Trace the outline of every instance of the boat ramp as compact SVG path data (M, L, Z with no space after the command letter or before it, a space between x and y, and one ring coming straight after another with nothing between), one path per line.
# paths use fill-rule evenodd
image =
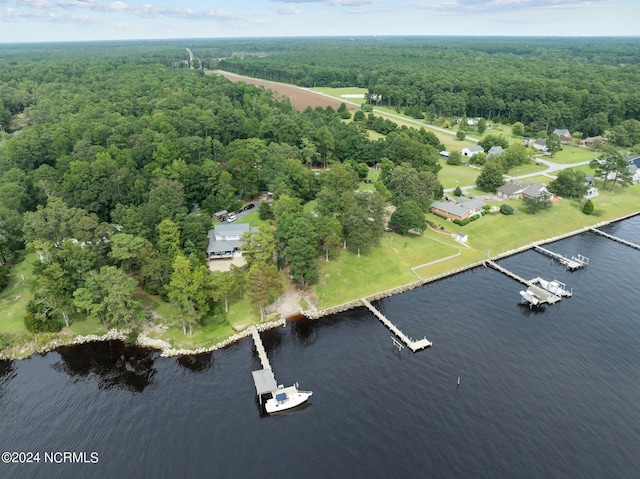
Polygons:
M566 266L569 270L573 271L588 266L589 258L579 254L577 257L572 256L571 259L566 257L537 245L533 248L538 252L544 254L553 258L557 260L562 264Z
M595 228L590 228L590 231L605 237L609 239L613 240L630 247L640 250L640 245L638 245L618 237L614 236Z
M362 297L361 302L388 328L410 349L415 352L426 348L432 346L432 342L428 341L426 337L420 340L415 341L407 336L390 321L366 299Z

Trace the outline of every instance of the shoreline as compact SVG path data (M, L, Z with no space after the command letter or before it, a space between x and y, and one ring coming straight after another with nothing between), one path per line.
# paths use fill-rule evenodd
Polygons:
M252 335L248 327L211 346L193 349L173 348L169 342L159 339L152 338L141 332L132 344L160 351L160 357L170 357L201 354L224 348ZM0 352L0 360L15 360L26 359L37 354L45 354L63 346L72 346L91 342L117 340L126 341L128 335L132 331L112 329L102 336L91 334L84 336L76 336L67 340L59 338L53 339L36 351L32 351L26 356L6 356ZM365 306L361 298L319 310L315 309L305 310L299 309L297 313L287 317L281 315L280 319L255 325L259 332L283 326L301 316L313 320ZM436 281L459 274L484 265L484 259L431 277L421 279L364 297L368 301L374 301L406 292ZM536 246L548 244L604 226L629 219L640 215L640 210L614 219L604 221L569 232L549 238L532 242L526 245L492 256L486 260L499 260L528 250Z

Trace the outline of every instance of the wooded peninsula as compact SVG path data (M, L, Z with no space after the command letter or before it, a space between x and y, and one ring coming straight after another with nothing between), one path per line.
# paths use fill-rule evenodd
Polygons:
M333 306L455 269L529 243L640 211L640 38L534 38L358 37L354 38L231 39L0 45L0 356L21 357L66 342L79 335L126 331L132 341L141 333L179 348L194 349L215 344L250 326L305 311ZM219 70L313 89L343 102L337 107L296 105L287 97L243 81L230 82ZM537 195L502 193L504 184L540 185ZM457 207L478 203L478 209L456 218Z

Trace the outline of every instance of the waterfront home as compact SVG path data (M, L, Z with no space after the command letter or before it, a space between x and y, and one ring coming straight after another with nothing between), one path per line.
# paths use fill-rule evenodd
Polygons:
M460 197L456 203L437 201L433 202L431 206L431 212L440 216L445 217L450 220L458 219L459 220L463 220L475 215L480 215L482 212L486 204L483 199L475 198Z
M546 185L530 181L526 181L520 182L512 180L511 181L497 188L495 192L497 196L506 199L520 199L537 197L544 193L548 193Z
M253 231L257 231L257 228L253 228L247 223L234 223L226 224L216 225L214 229L208 231L208 235L207 256L210 260L214 259L231 258L239 254L238 251L243 244L242 235L246 232Z

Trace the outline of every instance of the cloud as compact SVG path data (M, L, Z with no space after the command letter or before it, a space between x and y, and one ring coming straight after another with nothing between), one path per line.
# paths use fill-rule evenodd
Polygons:
M271 1L282 3L293 3L297 4L316 3L322 3L329 4L335 6L357 6L374 4L379 2L381 0L273 0Z
M299 15L302 13L301 10L296 7L292 5L289 6L275 7L270 8L270 10L280 15Z
M136 4L119 1L114 2L94 0L24 0L18 1L0 0L0 3L13 5L17 8L7 8L0 11L0 20L13 21L35 20L44 21L60 21L64 19L68 21L86 21L95 19L91 21L100 21L95 17L80 12L96 12L96 15L101 15L102 21L107 21L106 15L133 16L146 19L167 17L198 20L212 20L222 22L235 22L249 24L256 24L263 23L262 19L228 11L205 9L193 9L185 7L167 7L150 4Z
M435 13L470 14L493 14L521 12L540 10L565 9L582 9L590 7L600 7L605 5L609 0L452 0L446 1L423 1L403 4L403 7L409 9L420 9L431 10Z

